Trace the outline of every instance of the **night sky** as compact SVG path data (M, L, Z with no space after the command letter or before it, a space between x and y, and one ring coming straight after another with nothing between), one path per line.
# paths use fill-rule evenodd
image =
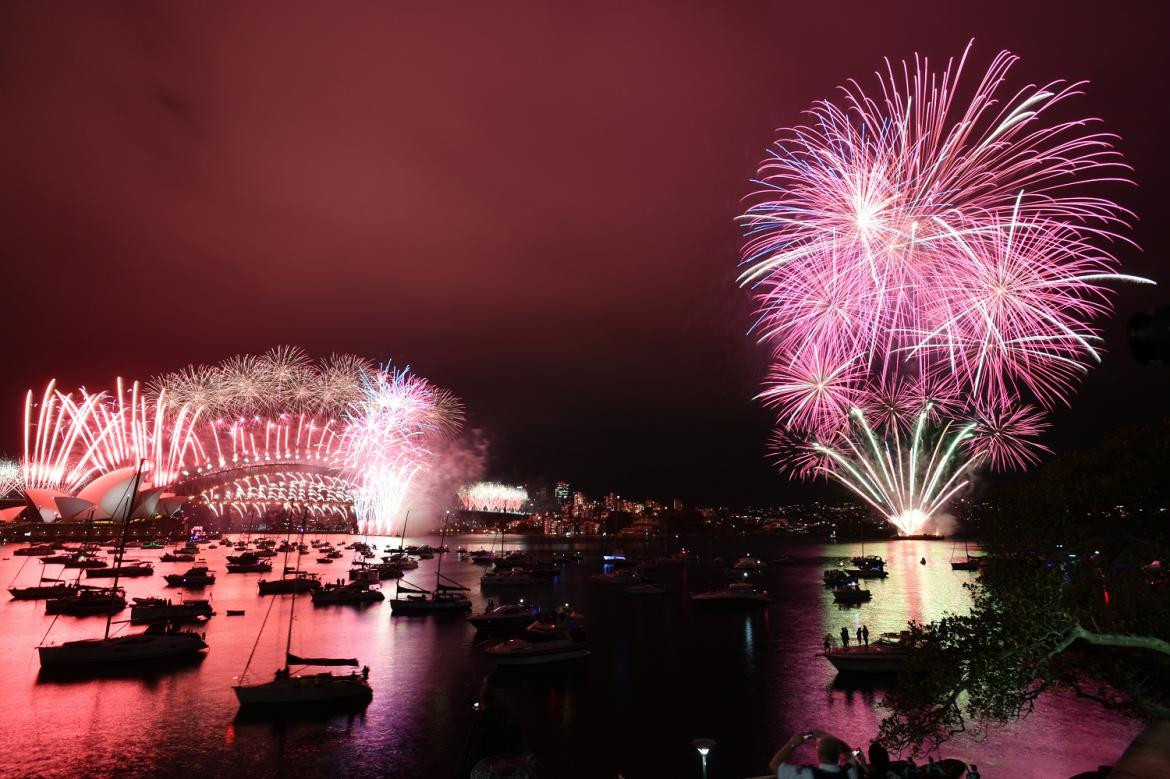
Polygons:
M1170 302L1165 214L1170 116L1170 19L1161 3L675 3L594 3L8 3L0 7L0 237L7 332L0 400L0 451L18 454L23 391L56 375L65 386L106 387L116 375L138 377L288 342L319 356L346 351L409 364L466 399L470 423L491 441L489 475L511 481L567 479L586 490L736 504L784 500L806 494L773 474L764 457L770 418L750 400L763 374L765 353L748 339L748 296L733 285L739 234L732 220L775 127L799 122L799 111L851 76L869 86L882 58L924 53L939 63L975 38L972 70L982 70L1001 47L1021 54L1014 85L1063 77L1092 81L1076 110L1101 117L1118 134L1139 186L1118 194L1141 218L1135 234L1144 251L1122 251L1128 271L1155 277L1162 288L1124 291L1106 335L1109 353L1046 439L1057 451L1164 412L1170 393L1170 367L1133 365L1124 336L1130 314Z

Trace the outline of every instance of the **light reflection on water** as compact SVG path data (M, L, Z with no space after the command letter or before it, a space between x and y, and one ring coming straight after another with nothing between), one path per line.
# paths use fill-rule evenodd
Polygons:
M872 636L966 608L971 573L950 571L951 543L908 541L865 545L865 553L885 556L892 576L867 582L875 599L859 608L841 609L821 583L821 570L863 550L856 544L786 547L780 540L752 539L749 549L765 559L787 552L798 559L768 568L764 583L778 602L753 614L693 612L685 597L717 581L714 566L659 569L652 574L668 586L667 596L637 598L589 583L588 576L600 569L599 548L586 546L586 562L570 565L555 583L526 591L529 602L548 607L567 601L586 614L593 655L581 665L560 671L492 676L495 688L549 776L698 776L698 762L688 742L699 735L717 740L710 760L711 778L761 774L776 746L794 732L819 726L864 746L876 731L882 690L843 685L819 653L824 634L867 625ZM219 581L206 590L219 614L206 625L211 650L203 662L158 673L91 680L39 681L35 647L49 624L41 603L11 601L0 606L0 694L5 703L6 749L0 751L0 775L225 775L355 776L362 775L453 777L465 758L474 715L471 703L490 669L474 645L474 632L459 619L391 618L388 605L316 608L299 598L293 652L357 657L370 668L376 696L366 712L300 721L238 720L231 686L242 670L270 601L256 596L257 575L227 575L221 548L205 554ZM1079 700L1049 697L1032 717L981 743L960 739L945 753L979 763L986 776L1066 776L1114 761L1139 727ZM280 661L290 603L287 597L276 601L252 665L257 676L268 676ZM105 618L60 618L50 635L55 642L100 634ZM477 586L482 567L448 560L443 573L471 587L476 611L487 602ZM19 583L32 583L38 563L13 556L0 562L0 580L8 583L24 563ZM166 593L159 576L125 581L129 597ZM738 541L698 543L702 555L735 555L747 550ZM313 554L302 565L328 579L346 575L347 561L318 565ZM433 559L407 577L425 586L433 582ZM478 539L454 538L449 545L487 546ZM182 564L157 564L160 574L187 568ZM245 617L226 617L226 609L245 608ZM511 548L539 540L508 539ZM156 560L159 551L135 555Z

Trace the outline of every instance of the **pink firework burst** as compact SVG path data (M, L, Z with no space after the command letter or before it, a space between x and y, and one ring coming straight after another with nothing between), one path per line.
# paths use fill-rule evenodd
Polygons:
M965 442L967 451L972 455L984 459L992 470L999 471L1025 468L1039 460L1038 450L1051 451L1036 440L1049 426L1043 412L1031 406L1004 408L990 408L980 415L970 438Z
M752 291L758 317L752 331L769 350L773 363L758 398L778 412L780 450L792 457L788 470L808 475L807 453L788 443L814 437L826 441L865 417L864 446L837 446L826 472L849 482L852 457L880 451L872 436L928 441L930 429L958 423L946 441L997 470L1035 462L1044 410L1066 400L1101 354L1097 321L1110 313L1110 284L1145 280L1119 273L1117 249L1128 244L1129 212L1103 194L1106 184L1128 182L1128 169L1107 133L1094 131L1097 119L1056 120L1052 110L1081 94L1082 84L1057 81L1012 91L1005 86L1016 56L1001 52L970 88L960 88L971 46L958 59L935 71L924 58L885 66L871 92L851 80L836 101L819 101L808 110L803 124L783 131L761 168L745 214L740 283ZM964 469L966 464L948 455L945 461ZM906 467L919 466L911 448Z

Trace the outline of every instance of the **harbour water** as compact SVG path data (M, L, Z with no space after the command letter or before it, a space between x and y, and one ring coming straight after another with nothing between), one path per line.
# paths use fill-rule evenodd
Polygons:
M0 776L369 776L453 778L462 775L476 714L472 704L486 676L547 777L699 777L699 760L689 742L700 736L716 740L708 762L710 778L761 775L776 747L794 732L820 727L862 747L876 734L883 690L842 683L819 653L824 634L867 625L872 636L966 608L969 573L950 570L951 542L908 541L865 544L865 553L885 556L890 578L867 583L875 598L859 608L839 608L821 584L821 570L861 551L859 544L794 544L781 539L693 539L688 542L704 563L654 569L649 575L667 585L667 595L638 598L588 580L601 569L601 545L509 536L505 549L582 550L585 559L567 565L556 580L507 593L480 593L482 567L447 556L442 573L470 587L474 611L481 611L490 596L503 603L520 599L547 608L568 603L585 615L592 656L567 667L495 673L475 644L475 631L460 618L391 617L389 605L314 607L305 596L297 599L293 653L355 657L369 667L374 699L363 713L273 719L239 718L232 687L256 643L252 674L268 679L281 662L290 598L257 595L258 574L226 574L223 548L202 553L218 580L195 597L209 597L217 613L205 626L210 651L200 663L166 670L130 669L115 676L44 678L34 649L45 637L54 642L101 635L106 618L46 617L43 602L9 601L0 606L0 685L6 748L0 751ZM982 738L958 737L942 754L978 763L984 777L1065 777L1114 762L1141 726L1069 695L1044 697L1031 717ZM697 612L687 597L721 580L712 557L750 554L766 560L788 554L794 559L768 567L763 583L777 602L753 612ZM11 555L14 545L0 546L0 578L7 586L33 584L41 574L38 559ZM181 593L165 587L161 574L185 571L190 563L157 563L155 577L123 580L128 597ZM347 576L348 555L327 566L305 555L301 566L329 580ZM423 561L406 579L430 588L437 559ZM447 538L450 549L488 547L489 536ZM161 551L135 550L129 556L157 561ZM438 544L438 537L407 538L406 544ZM370 537L380 551L399 540ZM255 642L270 605L267 628Z

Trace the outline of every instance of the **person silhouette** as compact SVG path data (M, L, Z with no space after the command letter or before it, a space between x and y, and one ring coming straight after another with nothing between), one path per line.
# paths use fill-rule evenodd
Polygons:
M849 642L849 631L847 627L843 626L840 633L843 648L848 648Z

